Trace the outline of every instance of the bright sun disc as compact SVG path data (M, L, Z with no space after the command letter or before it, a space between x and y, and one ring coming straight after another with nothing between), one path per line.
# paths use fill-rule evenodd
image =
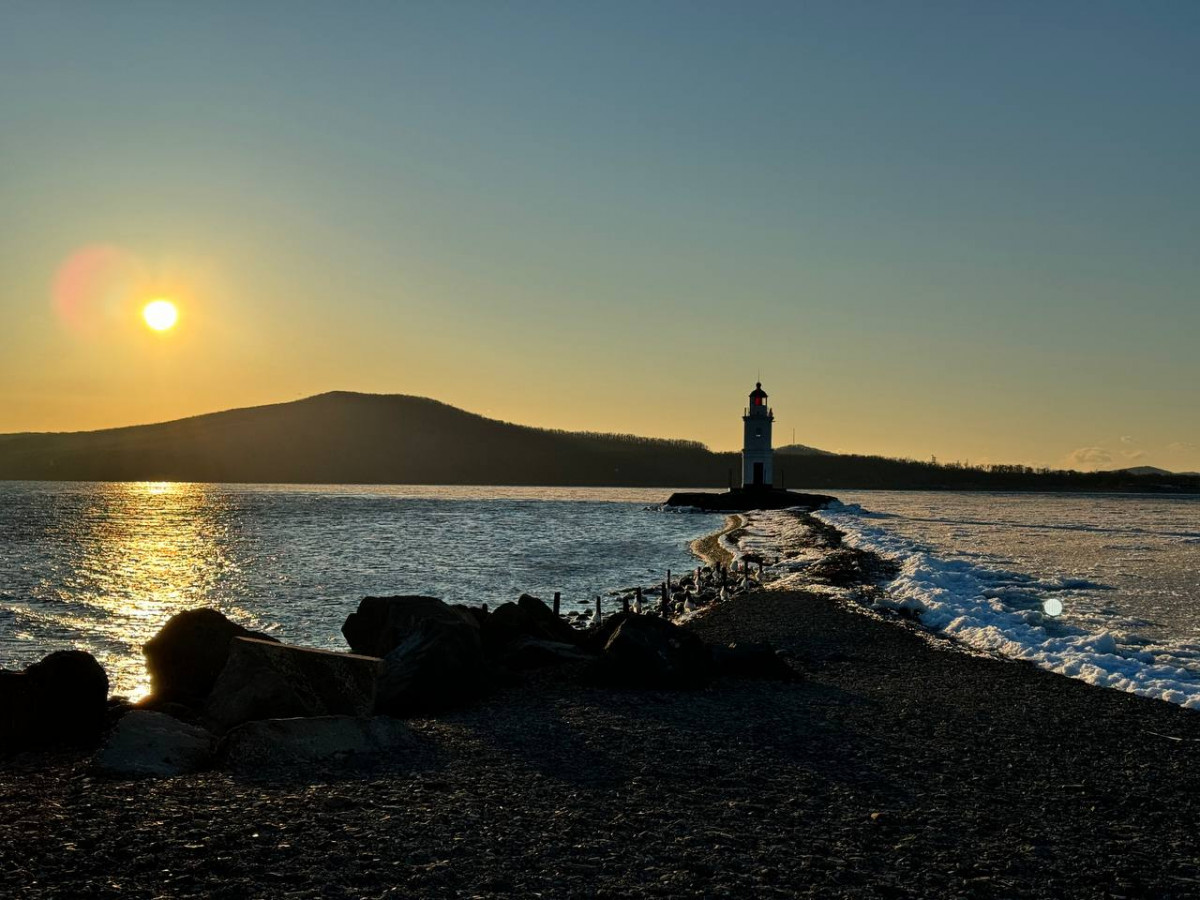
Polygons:
M143 310L143 317L147 325L151 328L158 331L165 331L176 324L178 317L178 312L174 304L166 300L160 299L148 303Z

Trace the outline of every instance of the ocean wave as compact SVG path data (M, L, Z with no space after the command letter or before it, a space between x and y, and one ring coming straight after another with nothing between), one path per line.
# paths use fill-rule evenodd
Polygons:
M1043 668L1084 681L1200 710L1200 651L1194 644L1150 645L1123 630L1139 623L1116 618L1089 628L1046 615L1041 604L1048 597L1107 590L1111 587L1088 579L1063 576L1045 580L980 561L939 557L930 549L874 523L860 507L839 505L814 514L821 520L843 531L845 544L895 560L900 574L888 584L879 605L916 612L921 623L970 647L1032 662ZM761 539L771 532L785 541L785 525L773 516L761 516L753 523Z

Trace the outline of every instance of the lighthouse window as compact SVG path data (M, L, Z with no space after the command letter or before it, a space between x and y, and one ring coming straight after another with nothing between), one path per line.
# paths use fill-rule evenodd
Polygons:
M762 433L761 428L756 428L755 431L755 437L761 437Z

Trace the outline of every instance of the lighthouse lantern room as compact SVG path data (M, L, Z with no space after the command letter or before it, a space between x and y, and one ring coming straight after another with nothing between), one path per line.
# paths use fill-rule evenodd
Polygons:
M762 390L761 383L757 383L755 390L749 395L749 405L744 412L744 440L742 453L743 471L742 486L748 489L770 489L773 484L773 455L771 431L774 418L773 412L767 404L767 393Z

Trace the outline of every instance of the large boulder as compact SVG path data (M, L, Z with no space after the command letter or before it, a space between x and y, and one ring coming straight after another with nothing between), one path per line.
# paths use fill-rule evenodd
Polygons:
M263 772L282 768L351 763L382 757L393 758L420 750L420 741L409 726L391 717L371 717L329 716L309 718L273 719L248 722L233 729L221 741L219 754L223 764L238 772Z
M599 625L590 627L587 631L582 632L582 646L587 650L594 653L601 653L614 633L626 619L638 614L630 612L619 611L605 617Z
M372 657L305 648L238 636L231 644L228 660L210 694L204 709L203 720L220 733L244 722L259 719L338 715L362 716L371 713L381 661Z
M89 746L97 743L105 722L108 696L108 679L104 670L91 654L76 650L54 652L20 672L0 672L0 751L17 751L45 748L58 745Z
M474 606L462 604L451 604L450 607L458 614L481 628L489 615L485 606Z
M270 636L252 631L232 621L215 609L201 608L179 613L171 617L155 636L142 647L150 677L153 703L157 704L166 702L200 706L208 695L227 662L231 643L236 637L250 637L267 641L275 641Z
M588 670L585 677L593 683L613 687L675 689L699 688L708 683L711 675L711 658L707 646L693 633L661 618L644 615L630 615L621 622L607 642L602 655Z
M211 764L214 748L214 737L202 727L182 722L166 714L137 708L122 716L94 761L101 774L124 778L169 777L201 770Z
M582 634L557 614L540 599L524 593L517 601L517 605L537 626L543 634L535 635L549 640L572 644L580 644Z
M558 616L540 600L529 595L522 595L516 603L511 602L500 605L482 622L481 635L485 652L492 658L500 658L507 654L509 646L525 639L531 639L578 645L583 635Z
M402 716L433 712L460 704L481 695L487 686L480 633L473 616L461 614L440 601L427 602L429 598L416 598L422 603L395 602L386 618L390 648L385 656L383 672L379 681L376 711L387 715ZM414 598L390 598L394 601L407 601ZM354 629L343 628L347 636Z
M342 627L342 632L353 653L384 657L409 637L415 629L428 627L436 622L454 630L465 624L479 628L475 612L464 607L452 607L437 598L415 595L401 595L389 597L366 597L361 600L356 611L348 616Z

